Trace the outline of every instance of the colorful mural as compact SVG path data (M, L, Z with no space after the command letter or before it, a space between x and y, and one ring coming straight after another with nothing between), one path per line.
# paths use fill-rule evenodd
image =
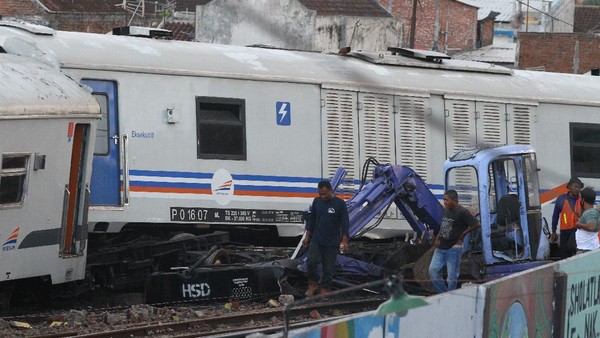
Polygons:
M551 337L553 320L554 278L554 270L551 264L547 267L535 270L528 273L497 281L488 286L486 300L486 313L484 327L485 337L495 338L504 337Z
M306 330L299 330L290 334L289 337L298 338L371 338L398 337L399 323L396 316L377 316L369 313L368 315L341 321L336 321Z

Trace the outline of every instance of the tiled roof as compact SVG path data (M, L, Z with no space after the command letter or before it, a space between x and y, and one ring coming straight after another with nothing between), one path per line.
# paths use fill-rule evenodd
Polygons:
M600 6L575 6L574 23L573 31L576 32L600 31Z
M172 31L174 40L189 41L194 41L195 29L193 24L187 23L176 23L168 22L164 24L164 29Z
M318 15L322 15L326 16L333 15L356 16L387 17L393 16L383 8L377 0L297 0L302 4L309 9L316 11Z
M93 13L125 13L125 10L121 7L114 6L117 1L113 0L75 0L77 1L69 0L36 0L41 4L47 8L50 12L76 12L80 13L84 12Z

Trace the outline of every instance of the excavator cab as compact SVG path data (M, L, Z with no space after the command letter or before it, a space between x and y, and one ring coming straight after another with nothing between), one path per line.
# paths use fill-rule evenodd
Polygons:
M467 246L469 250L464 254L461 272L469 275L473 278L489 280L530 268L534 266L544 264L550 253L548 239L542 230L542 221L535 150L529 146L516 146L477 147L460 151L449 158L445 163L444 168L446 184L446 190L451 189L458 191L460 204L468 209L480 219L481 227L471 238Z

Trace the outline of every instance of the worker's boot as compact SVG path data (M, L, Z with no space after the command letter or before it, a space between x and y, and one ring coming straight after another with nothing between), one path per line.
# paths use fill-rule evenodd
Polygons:
M319 290L319 285L317 282L310 280L308 282L308 288L306 292L305 293L306 296L314 296Z

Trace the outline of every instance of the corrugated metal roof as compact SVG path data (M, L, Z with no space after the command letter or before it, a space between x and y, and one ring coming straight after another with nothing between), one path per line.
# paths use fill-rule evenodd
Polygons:
M38 2L47 8L50 12L73 12L82 13L86 12L97 13L125 13L125 10L121 7L115 6L116 0L79 0L75 1L71 0L38 0Z
M376 0L297 0L302 4L309 9L317 11L317 15L333 15L356 16L387 17L393 16Z
M478 20L485 19L489 14L492 11L500 13L496 18L496 21L505 22L511 21L514 16L516 7L516 0L467 0L472 4L480 8L478 12Z
M516 57L516 43L503 42L501 43L496 43L492 45L483 47L473 51L464 52L453 55L453 59L474 61L498 64L514 64Z
M485 19L491 11L501 13L496 17L495 21L500 22L509 22L513 19L519 8L522 8L523 13L527 11L527 5L530 5L530 12L536 12L536 10L544 10L544 1L540 0L520 0L522 1L514 0L464 0L480 8L478 12L478 20Z
M574 24L573 31L576 32L600 31L600 6L575 6Z
M477 3L471 0L454 0L457 2L465 4L470 6L477 7L479 8L479 4L478 6Z

